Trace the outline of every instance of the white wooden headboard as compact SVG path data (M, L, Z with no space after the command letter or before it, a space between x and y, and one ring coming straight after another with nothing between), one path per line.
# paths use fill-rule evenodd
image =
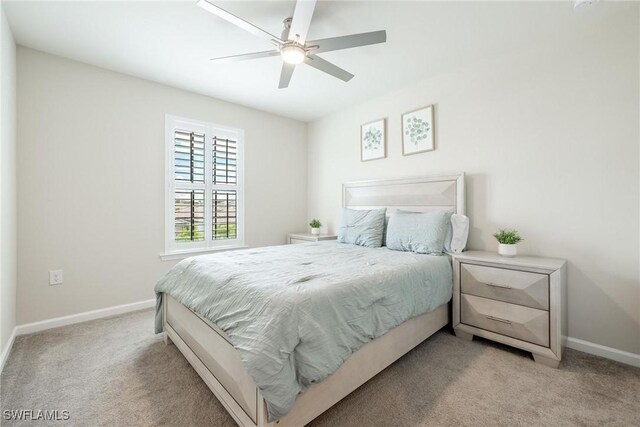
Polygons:
M432 176L414 178L370 181L355 182L343 184L343 207L354 209L364 209L387 208L388 214L398 209L416 212L449 211L459 214L465 214L465 196L464 173L452 174L454 175Z

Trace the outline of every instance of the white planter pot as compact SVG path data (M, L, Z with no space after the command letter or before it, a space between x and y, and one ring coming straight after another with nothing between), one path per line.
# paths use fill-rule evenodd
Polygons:
M501 256L508 257L513 257L517 255L517 245L515 244L499 244L498 248L498 252Z
M319 235L320 233L320 228L311 228L311 233L314 235Z

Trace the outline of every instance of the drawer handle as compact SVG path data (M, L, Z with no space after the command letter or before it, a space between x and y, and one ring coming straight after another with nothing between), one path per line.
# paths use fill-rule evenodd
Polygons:
M493 283L485 283L486 285L494 287L508 289L512 289L512 287L508 285L505 285Z
M486 315L486 317L487 319L496 321L507 324L511 324L512 322L508 320L492 316L488 315Z

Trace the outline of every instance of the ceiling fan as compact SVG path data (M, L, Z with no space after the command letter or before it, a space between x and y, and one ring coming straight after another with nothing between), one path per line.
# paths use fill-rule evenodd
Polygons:
M264 51L217 58L211 60L218 63L264 58L281 55L283 62L278 88L287 88L296 65L304 63L344 81L349 81L354 75L316 55L319 53L386 42L386 30L378 31L307 41L307 35L317 0L298 0L292 17L286 18L283 22L283 31L281 37L279 38L215 5L206 0L199 0L197 5L204 9L253 34L268 40L276 46L275 50Z

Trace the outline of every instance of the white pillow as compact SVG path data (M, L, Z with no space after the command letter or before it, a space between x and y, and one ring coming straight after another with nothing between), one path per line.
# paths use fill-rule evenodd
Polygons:
M466 215L454 214L451 217L446 239L445 240L445 252L460 253L465 249L468 237L469 229L469 219Z

